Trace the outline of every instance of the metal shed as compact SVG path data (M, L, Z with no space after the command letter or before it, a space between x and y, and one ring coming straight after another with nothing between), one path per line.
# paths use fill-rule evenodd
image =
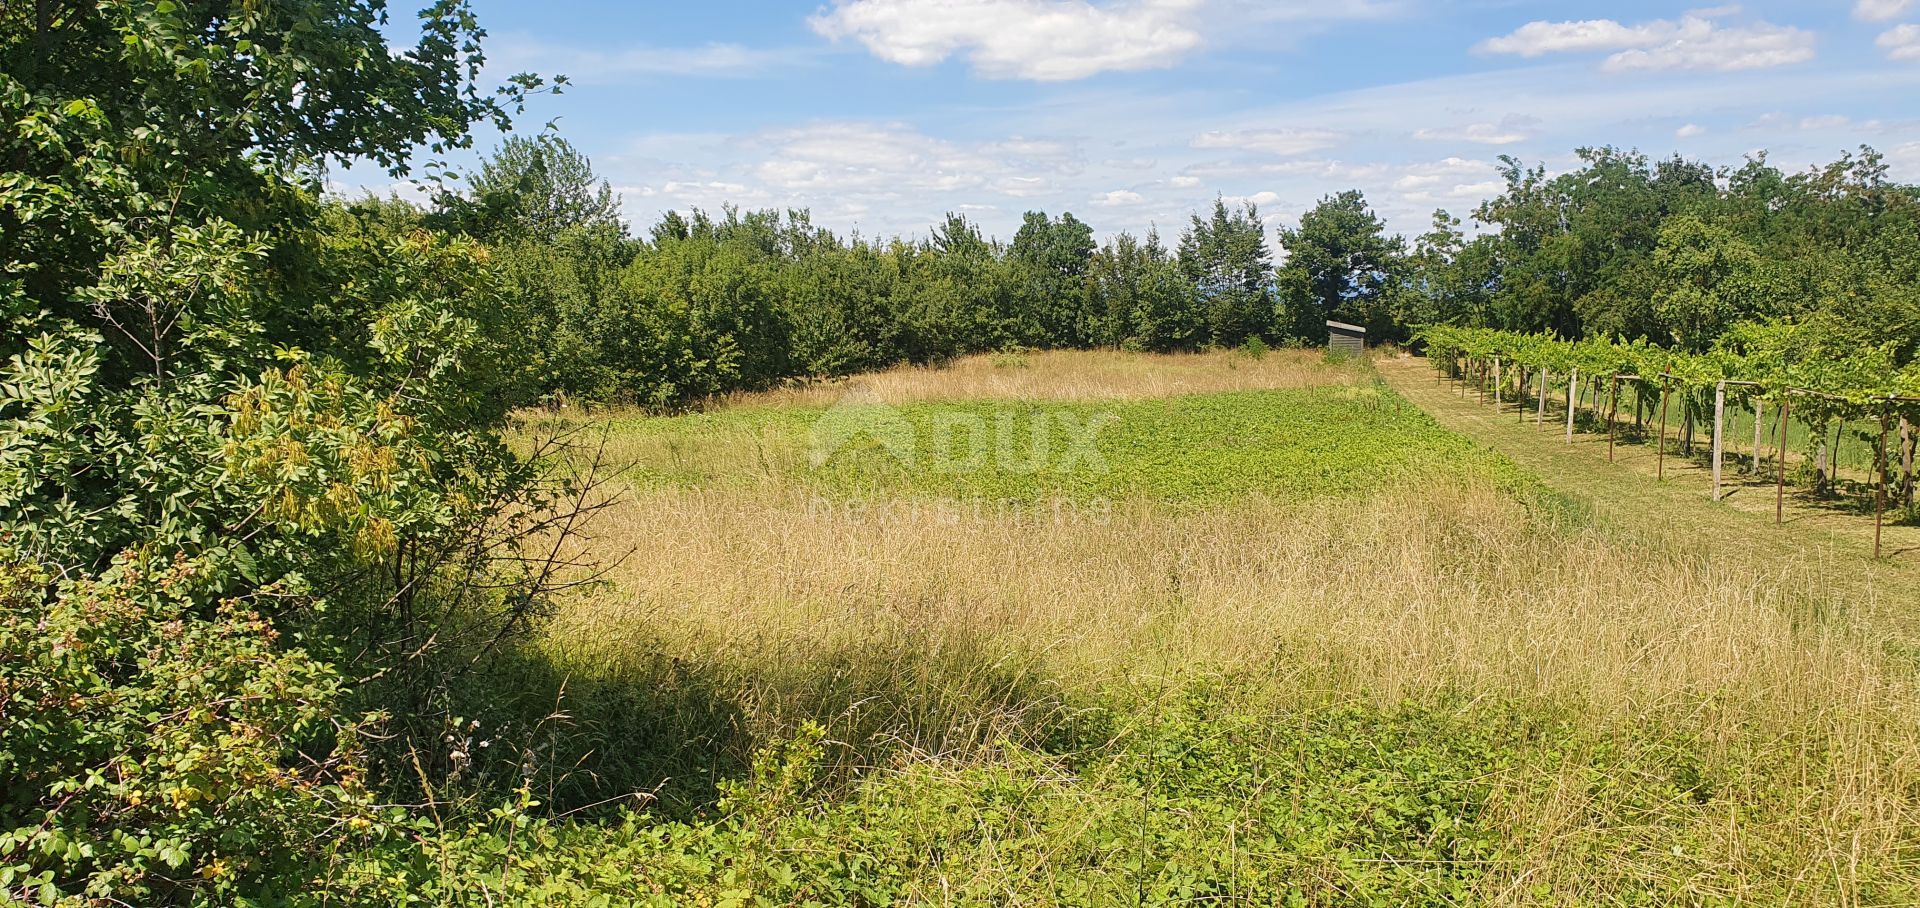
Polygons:
M1364 355L1366 330L1362 327L1330 320L1327 324L1328 332L1328 347L1330 352L1357 357Z

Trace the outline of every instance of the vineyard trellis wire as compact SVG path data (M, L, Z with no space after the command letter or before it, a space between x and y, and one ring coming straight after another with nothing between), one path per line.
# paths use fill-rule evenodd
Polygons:
M1635 424L1642 420L1647 389L1658 388L1659 439L1656 472L1664 480L1669 402L1676 394L1683 403L1687 445L1711 394L1713 499L1720 500L1727 400L1752 406L1755 420L1753 466L1759 472L1764 407L1775 407L1778 450L1774 458L1776 524L1783 522L1788 438L1795 419L1807 428L1808 459L1816 459L1815 486L1825 483L1829 430L1860 419L1877 421L1878 436L1871 436L1875 523L1874 556L1880 558L1892 460L1889 438L1897 420L1900 460L1894 498L1903 507L1913 507L1915 449L1920 440L1920 365L1897 366L1893 345L1837 350L1818 334L1791 323L1736 325L1711 352L1693 353L1661 347L1643 340L1621 341L1593 337L1572 342L1550 335L1445 325L1420 326L1413 333L1414 343L1423 345L1438 377L1466 378L1484 398L1490 389L1497 409L1510 392L1523 422L1528 417L1525 395L1530 376L1534 377L1534 420L1543 427L1550 383L1556 378L1566 383L1566 439L1572 442L1581 393L1589 388L1596 420L1603 383L1607 392L1608 458L1612 460L1622 385L1633 387ZM1832 461L1838 469L1836 433Z

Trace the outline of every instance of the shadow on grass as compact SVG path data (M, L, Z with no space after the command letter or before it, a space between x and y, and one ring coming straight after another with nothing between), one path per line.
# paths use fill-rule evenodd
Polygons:
M464 710L514 745L501 749L490 774L499 783L525 778L549 811L589 816L643 803L658 812L685 820L711 811L726 780L744 778L756 751L811 721L825 729L828 747L821 780L826 788L844 787L867 771L912 755L980 755L1007 741L1037 747L1059 746L1065 705L1039 659L950 632L939 638L900 634L818 648L806 653L768 653L761 657L678 656L660 648L593 661L527 646L505 654L468 689L457 694Z

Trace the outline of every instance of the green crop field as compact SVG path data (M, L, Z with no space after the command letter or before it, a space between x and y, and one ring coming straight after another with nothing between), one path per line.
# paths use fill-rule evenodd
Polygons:
M796 483L841 496L906 495L1020 501L1148 498L1171 502L1214 503L1251 495L1296 499L1353 495L1444 479L1473 477L1501 484L1521 481L1511 467L1457 434L1441 431L1428 417L1382 386L1361 385L1328 388L1218 393L1149 400L1095 402L1029 401L944 401L839 411L817 407L744 407L711 413L617 423L616 451L632 460L627 473L639 486L734 486L771 480ZM900 432L904 447L889 446L892 431Z

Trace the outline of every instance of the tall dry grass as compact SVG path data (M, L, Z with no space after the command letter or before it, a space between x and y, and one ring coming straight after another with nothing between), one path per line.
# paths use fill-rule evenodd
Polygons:
M1086 512L1065 506L1007 511L956 504L840 506L795 490L647 491L622 504L602 530L643 552L616 575L617 592L572 604L551 628L563 664L644 664L663 657L720 676L756 740L810 717L827 723L846 767L868 766L887 753L962 759L987 754L999 739L1038 739L1075 703L1119 689L1162 689L1190 678L1227 677L1275 710L1357 700L1384 705L1436 695L1492 698L1573 715L1588 734L1629 749L1693 748L1708 765L1724 759L1726 811L1702 820L1694 803L1616 804L1579 749L1568 750L1560 779L1520 779L1491 807L1529 858L1513 879L1559 880L1562 891L1596 893L1595 877L1644 882L1649 873L1711 877L1719 887L1746 876L1776 888L1781 873L1829 872L1845 892L1851 875L1909 861L1920 781L1920 695L1910 670L1886 659L1849 599L1821 569L1797 563L1728 563L1678 539L1656 546L1548 518L1493 490L1457 487L1401 492L1366 501L1304 505L1256 501L1228 510L1173 515L1137 501ZM1699 845L1690 855L1593 854L1603 829L1608 850L1642 826L1663 850L1677 821ZM1745 854L1792 855L1789 868L1744 866Z
M1245 390L1311 387L1354 382L1366 373L1362 362L1331 363L1319 351L1281 350L1256 358L1236 351L1166 354L1101 351L1058 350L976 355L933 366L910 366L767 392L737 395L725 401L726 405L830 405L855 384L887 403L964 399L1077 400L1137 399Z
M752 657L813 652L844 640L894 633L921 640L990 638L997 649L1033 654L1073 683L1101 685L1147 672L1174 674L1199 667L1272 669L1278 688L1299 684L1388 701L1439 686L1577 699L1597 712L1626 716L1715 696L1760 716L1818 712L1867 694L1897 706L1912 686L1884 669L1870 630L1851 618L1858 604L1819 567L1796 562L1732 563L1682 539L1665 546L1623 540L1599 528L1562 525L1493 490L1443 486L1353 501L1294 504L1255 500L1230 509L1175 514L1144 501L1009 508L937 500L848 504L791 487L746 490L653 490L635 494L602 518L601 533L640 552L612 575L616 588L567 608L555 635L614 650L651 643Z
M961 759L989 752L999 739L1042 736L1078 702L1115 690L1161 688L1193 677L1231 677L1251 699L1280 708L1345 701L1386 704L1439 696L1482 698L1569 719L1584 731L1555 778L1518 780L1490 807L1523 857L1481 895L1490 902L1539 902L1538 890L1595 894L1655 877L1732 902L1812 874L1823 893L1859 893L1858 879L1911 865L1920 798L1920 690L1913 666L1869 619L1900 591L1850 581L1834 565L1775 558L1652 523L1622 531L1465 483L1388 491L1367 499L1297 503L1255 499L1212 511L1168 510L1147 500L1012 508L923 500L850 504L822 498L766 469L745 485L639 490L605 514L596 530L608 545L637 550L598 594L569 603L549 628L545 646L560 666L628 673L638 683L669 684L689 666L739 708L729 720L758 739L808 717L826 721L850 766L886 753ZM977 362L952 375L900 373L884 393L898 400L957 393L1016 396L1136 395L1156 388L1235 385L1259 364L1183 359L1157 379L1136 358L1050 353L1028 371ZM1716 768L1724 811L1689 802L1620 804L1580 747L1685 748ZM1617 849L1664 822L1684 824L1691 848L1642 856ZM1259 382L1325 382L1324 364L1276 356ZM739 450L683 453L721 473L752 469ZM1100 373L1120 376L1096 391Z

